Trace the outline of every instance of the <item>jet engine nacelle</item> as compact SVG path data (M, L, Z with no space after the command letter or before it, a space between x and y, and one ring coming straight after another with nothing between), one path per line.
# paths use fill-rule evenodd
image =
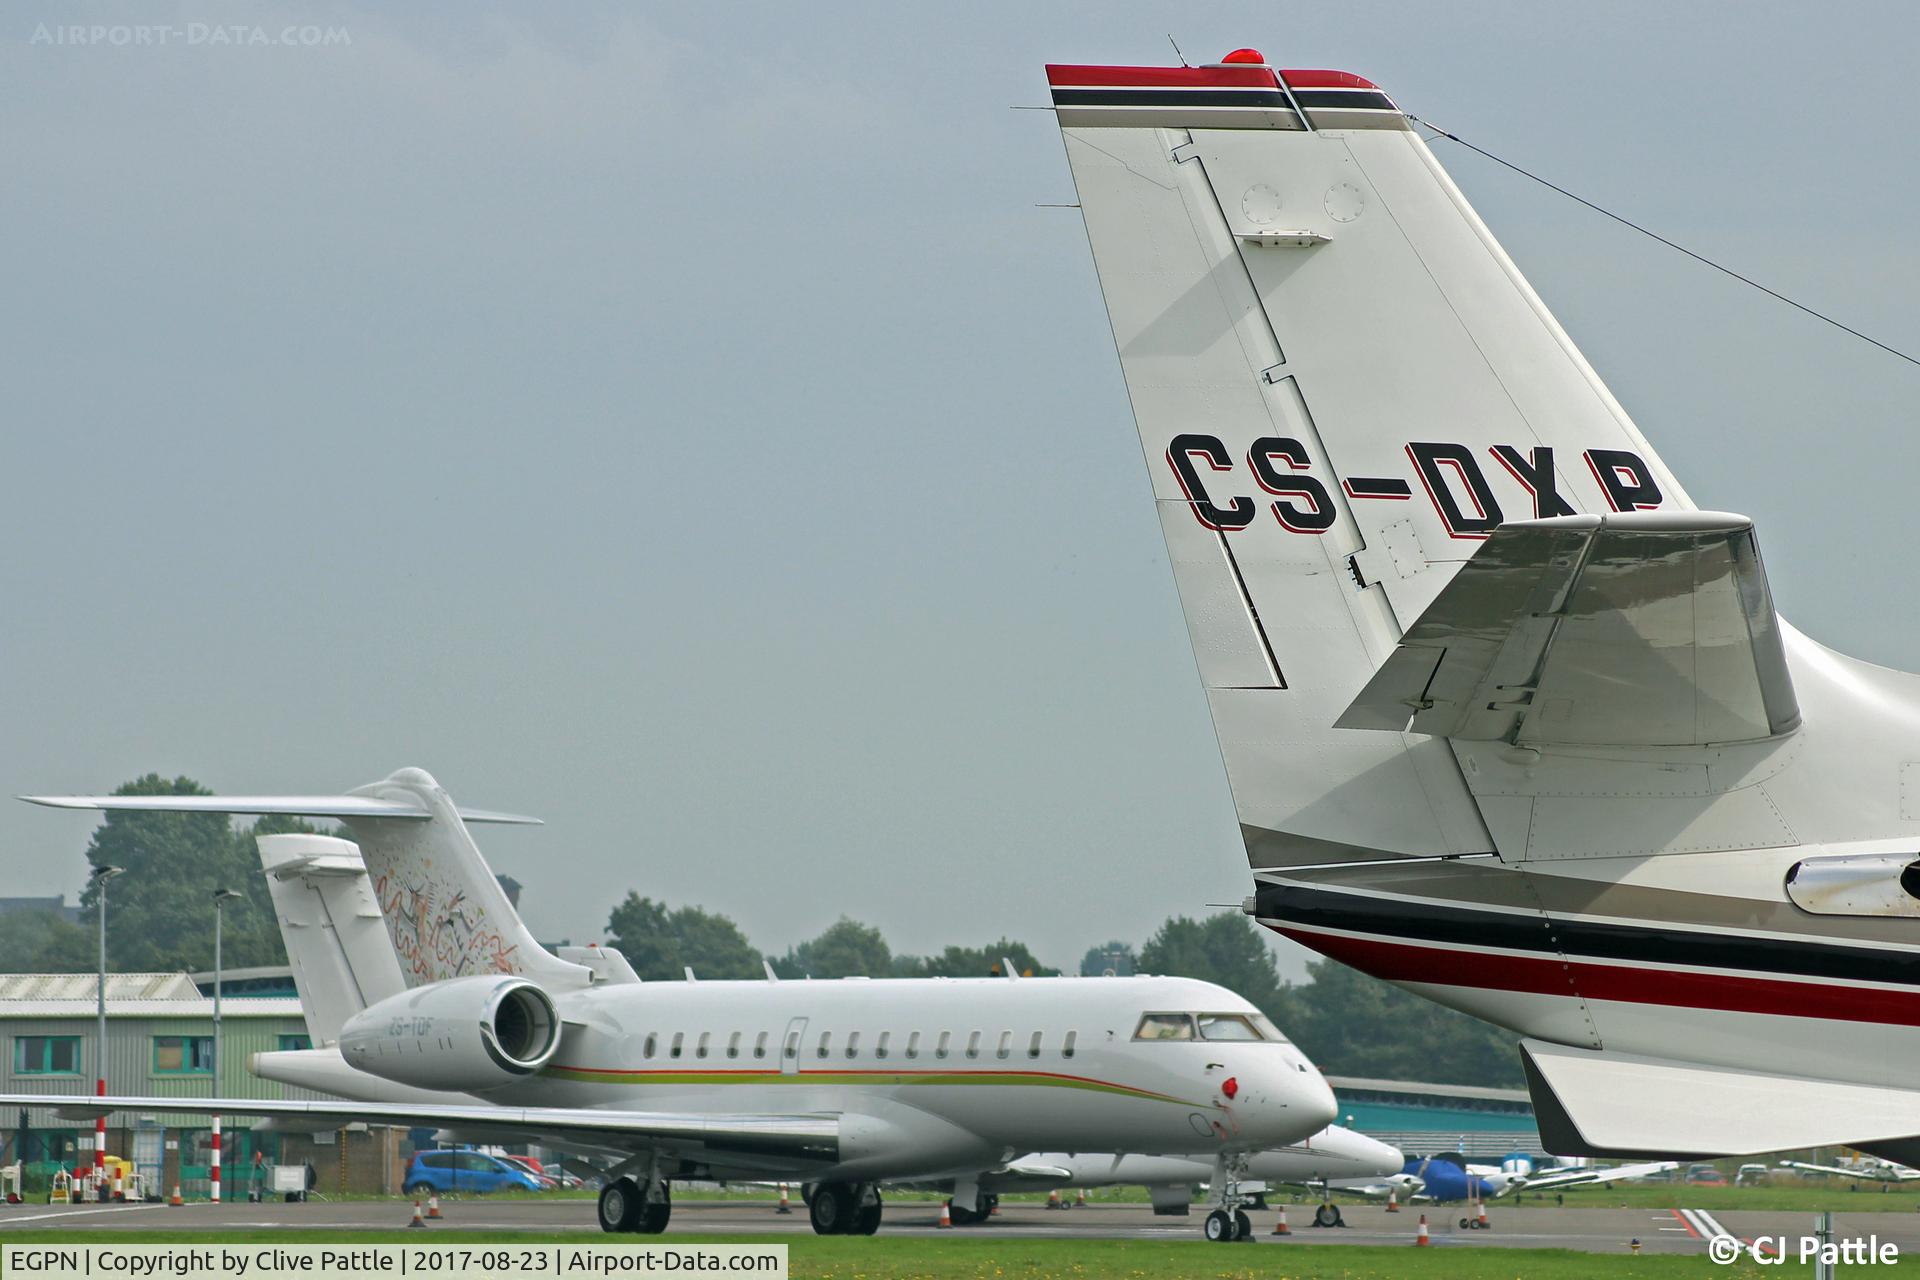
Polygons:
M359 1070L395 1082L441 1090L475 1092L510 1084L534 1074L550 1060L560 1043L561 1021L551 998L542 988L524 978L502 975L477 975L430 983L379 1001L348 1020L342 1028L338 1047L348 1063Z

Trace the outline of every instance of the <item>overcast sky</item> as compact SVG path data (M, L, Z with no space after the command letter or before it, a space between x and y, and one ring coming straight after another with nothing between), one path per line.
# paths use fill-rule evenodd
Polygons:
M809 937L844 913L881 925L897 951L1022 937L1052 964L1248 891L1246 868L1077 212L1059 140L1045 102L1045 61L1170 63L1169 29L1195 63L1251 43L1282 65L1344 68L1375 79L1406 107L1909 350L1920 348L1910 74L1920 23L1910 5L1189 4L721 5L253 4L9 5L0 24L0 386L0 792L99 790L151 769L232 791L333 791L419 764L468 804L541 814L544 829L480 832L495 868L526 881L525 914L540 936L591 940L627 890L726 911L769 951ZM1782 611L1817 639L1886 664L1920 669L1913 539L1919 373L1442 142L1440 157L1699 503L1755 516ZM0 893L78 892L88 820L0 803ZM60 26L139 22L176 28L167 46L55 43ZM321 47L214 44L213 26L344 29Z

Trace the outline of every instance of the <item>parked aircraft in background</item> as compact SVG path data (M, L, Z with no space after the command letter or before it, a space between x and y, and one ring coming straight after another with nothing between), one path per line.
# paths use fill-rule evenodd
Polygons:
M1417 1197L1440 1203L1449 1203L1498 1198L1516 1191L1541 1192L1585 1186L1599 1186L1640 1179L1677 1168L1677 1162L1661 1161L1609 1167L1586 1167L1517 1172L1490 1165L1470 1163L1457 1153L1443 1153L1428 1157L1410 1157L1403 1170L1423 1183Z
M1185 1215L1192 1204L1192 1188L1213 1178L1213 1161L1202 1157L1104 1153L1041 1152L1022 1157L1003 1168L978 1175L979 1185L993 1195L1014 1192L1086 1189L1114 1186L1146 1186L1156 1213ZM1340 1126L1331 1126L1297 1144L1249 1154L1243 1172L1242 1191L1273 1185L1324 1186L1328 1181L1381 1179L1399 1173L1404 1158L1397 1149ZM978 1219L954 1215L956 1226Z
M1894 1162L1870 1158L1846 1164L1823 1164L1800 1161L1781 1161L1778 1166L1799 1172L1841 1177L1867 1182L1888 1184L1920 1180L1920 1171Z
M292 814L342 820L355 840L305 834L261 838L278 909L331 929L336 941L302 952L293 972L304 1003L336 1044L254 1057L260 1075L322 1089L358 1102L76 1096L61 1109L72 1114L157 1110L436 1127L478 1142L527 1141L612 1163L598 1206L604 1230L660 1232L667 1224L675 1178L811 1181L811 1225L821 1234L872 1233L881 1223L881 1183L911 1179L951 1179L957 1205L979 1205L979 1174L1031 1150L1112 1148L1209 1159L1218 1209L1231 1223L1250 1156L1318 1133L1335 1117L1334 1095L1312 1065L1247 1001L1216 985L1175 977L639 982L617 954L580 947L554 956L528 934L469 835L467 821L517 821L507 815L461 812L426 772L410 769L341 797L136 796L36 798L36 803L97 810ZM391 945L378 948L363 889L351 890L363 864ZM48 1105L45 1095L2 1095L0 1105Z
M1371 82L1344 71L1274 69L1253 49L1206 67L1050 66L1048 80L1254 877L1250 914L1288 937L1408 990L1517 1030L1543 1139L1556 1154L1723 1156L1843 1144L1920 1165L1920 678L1840 656L1777 617L1750 519L1697 508L1445 174L1411 119Z

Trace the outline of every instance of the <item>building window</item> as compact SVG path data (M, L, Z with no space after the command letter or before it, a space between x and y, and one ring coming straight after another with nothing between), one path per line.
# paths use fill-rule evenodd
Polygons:
M295 1051L310 1050L312 1046L311 1036L307 1034L291 1034L283 1033L278 1035L278 1048L282 1051Z
M213 1042L211 1036L156 1036L153 1040L153 1070L155 1074L212 1074Z
M80 1070L79 1036L20 1036L15 1038L14 1070L18 1075L78 1075Z
M996 1051L997 1058L1005 1059L1010 1056L1013 1034L1010 1030L1004 1030L1000 1035Z
M1042 1032L1034 1031L1030 1038L1026 1055L1030 1058L1038 1058L1042 1051Z
M1070 1059L1074 1056L1077 1038L1077 1030L1070 1030L1065 1035L1062 1047L1062 1057Z

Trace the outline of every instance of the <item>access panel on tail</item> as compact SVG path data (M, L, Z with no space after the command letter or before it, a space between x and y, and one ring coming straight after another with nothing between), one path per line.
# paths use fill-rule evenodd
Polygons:
M1593 512L1687 509L1688 499L1384 92L1347 72L1274 70L1244 50L1228 64L1189 68L1049 66L1049 81L1197 656L1254 868L1296 866L1363 857L1481 853L1495 848L1448 744L1434 737L1354 732L1334 725L1458 568L1503 521Z

